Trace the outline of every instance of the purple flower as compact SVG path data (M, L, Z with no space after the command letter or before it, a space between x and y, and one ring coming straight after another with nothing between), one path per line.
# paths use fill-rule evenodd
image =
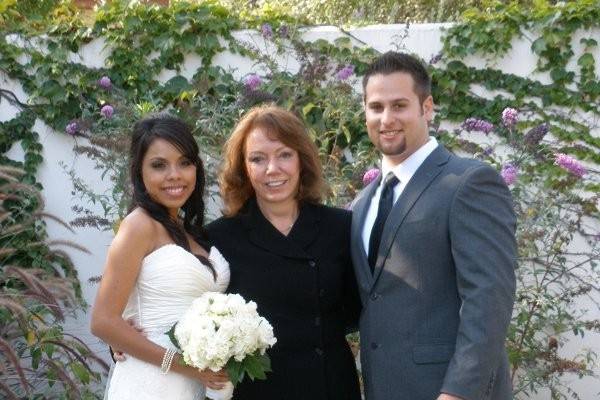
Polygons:
M284 25L281 25L278 30L279 36L282 38L287 38L289 35L289 30L288 26Z
M244 81L244 84L247 89L251 91L255 91L262 83L262 79L256 74L251 74L246 77Z
M362 180L364 186L366 186L379 177L381 171L377 168L373 168L368 170L364 173Z
M272 27L270 24L266 23L261 26L261 32L262 36L266 39L271 39L273 36L273 32Z
M351 77L354 73L354 66L352 65L348 65L343 68L337 72L337 78L342 81L344 81Z
M518 117L518 112L517 110L513 108L508 107L503 110L502 115L502 120L504 125L508 128L512 128L517 123Z
M77 134L79 130L79 126L78 126L77 122L73 121L66 125L65 132L68 134L73 136Z
M572 157L563 153L555 153L555 160L554 164L566 170L576 176L580 178L584 176L587 172L586 168L582 165L579 161Z
M529 130L525 135L523 141L529 146L533 147L539 144L544 137L548 132L548 124L543 123Z
M102 116L108 119L112 118L112 117L114 113L114 108L110 105L106 104L108 105L104 105L101 109L100 112Z
M518 169L513 165L509 163L503 166L500 174L507 185L509 186L515 183L517 179L518 175Z
M493 124L487 121L479 119L473 118L467 118L463 123L461 127L467 131L480 131L486 134L490 133L494 128Z
M104 89L111 89L112 85L111 79L107 76L103 76L97 82L100 87Z
M433 65L440 61L442 58L442 52L439 53L433 56L432 57L429 62L430 65Z

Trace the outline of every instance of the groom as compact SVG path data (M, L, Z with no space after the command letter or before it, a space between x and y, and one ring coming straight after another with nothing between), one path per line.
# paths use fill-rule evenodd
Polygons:
M516 246L514 234L516 224L510 192L494 168L476 160L457 158L427 134L434 108L429 74L418 60L406 54L389 52L379 57L368 69L363 80L364 103L368 136L381 155L381 178L372 182L358 195L353 204L352 239L352 255L363 306L360 323L362 372L364 377L366 400L481 400L486 399L503 400L512 398L508 361L504 343L514 301Z

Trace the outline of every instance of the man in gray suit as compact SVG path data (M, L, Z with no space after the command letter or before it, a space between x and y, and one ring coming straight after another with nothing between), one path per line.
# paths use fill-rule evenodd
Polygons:
M497 172L485 163L454 156L427 134L434 107L427 71L419 61L406 54L390 52L378 58L367 71L363 80L365 114L369 138L382 155L381 178L372 182L358 195L353 204L352 239L352 254L363 307L360 323L361 347L361 363L367 400L481 400L486 399L503 400L512 398L509 365L504 343L514 301L516 246L514 234L516 223L510 192Z

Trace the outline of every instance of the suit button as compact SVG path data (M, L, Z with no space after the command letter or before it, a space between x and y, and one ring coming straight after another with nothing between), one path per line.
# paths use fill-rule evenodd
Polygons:
M310 267L314 267L316 266L316 262L314 260L310 260L308 263L308 264Z
M319 317L315 317L315 326L320 326L321 322L321 318Z
M316 346L315 351L318 356L322 356L323 354L323 350L321 348L317 347Z
M370 297L372 301L374 301L379 298L379 294L375 292L373 293L372 293Z
M375 350L379 347L379 344L374 342L371 343L371 347L374 351Z

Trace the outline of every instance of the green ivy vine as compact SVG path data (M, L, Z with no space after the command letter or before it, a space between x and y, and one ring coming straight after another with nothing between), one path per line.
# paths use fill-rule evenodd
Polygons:
M329 202L342 206L351 200L362 185L362 172L376 163L377 156L366 135L360 95L352 89L377 51L354 43L348 34L331 43L324 40L302 41L301 28L271 9L234 16L216 2L175 1L167 7L151 6L125 0L113 0L97 8L92 21L84 20L67 1L43 0L34 5L45 12L29 24L20 17L17 2L4 8L0 22L7 29L0 37L0 71L21 84L30 101L15 118L0 124L0 164L24 169L23 182L42 187L34 180L42 158L42 147L32 125L39 118L58 132L66 131L89 140L75 145L75 151L93 160L113 181L112 193L98 195L73 173L73 183L81 198L103 204L105 216L101 226L110 227L126 210L124 149L131 123L145 113L168 109L188 120L195 128L195 135L211 161L218 160L220 148L240 115L255 104L271 100L301 115L320 150L330 187ZM516 2L488 1L486 10L472 9L465 13L462 21L445 31L442 53L428 64L433 80L433 93L437 106L433 134L449 147L483 159L505 172L506 166L520 167L520 180L511 187L520 219L519 239L521 274L536 282L575 278L567 273L569 245L577 233L592 244L588 262L593 275L600 247L583 222L584 216L598 219L600 139L596 133L600 110L600 81L596 74L598 43L587 31L600 29L600 0L587 0L559 3L540 0L527 12ZM593 290L578 282L557 294L551 284L521 287L509 339L513 371L525 371L517 394L548 386L557 399L561 397L559 375L574 369L580 375L591 374L594 356L586 352L586 358L568 360L545 348L544 340L560 340L567 330L581 336L587 330L600 330L600 323L566 311L575 298ZM506 73L493 65L508 54L515 40L530 40L532 53L538 57L536 74L549 76L550 83ZM254 88L213 63L224 49L255 61L257 84ZM98 69L81 64L75 53L94 40L107 48L105 64ZM556 153L565 153L592 165L585 181L557 165ZM468 118L487 120L495 130L477 142L465 134L464 124L452 130L446 127L463 123ZM237 42L230 32L243 28L262 29L263 46ZM203 62L190 80L180 74L187 55L197 54ZM514 126L507 127L501 116L507 107L517 109L522 117ZM26 154L23 164L7 158L6 152L19 142ZM287 56L297 59L301 68L293 73L283 69L278 60ZM493 154L492 138L511 149L509 156ZM557 140L544 142L534 136L542 125ZM471 55L487 61L484 68L471 67L465 60ZM166 69L176 75L162 85L156 77ZM478 95L474 85L496 94L491 98ZM101 117L100 108L111 105L111 117ZM16 101L10 93L2 91L0 101ZM337 75L343 68L353 68L348 78ZM110 77L109 87L99 84L101 77ZM578 43L573 43L578 32L587 33ZM41 250L34 256L41 261L46 254ZM583 50L575 55L574 44ZM216 183L213 172L208 183Z

